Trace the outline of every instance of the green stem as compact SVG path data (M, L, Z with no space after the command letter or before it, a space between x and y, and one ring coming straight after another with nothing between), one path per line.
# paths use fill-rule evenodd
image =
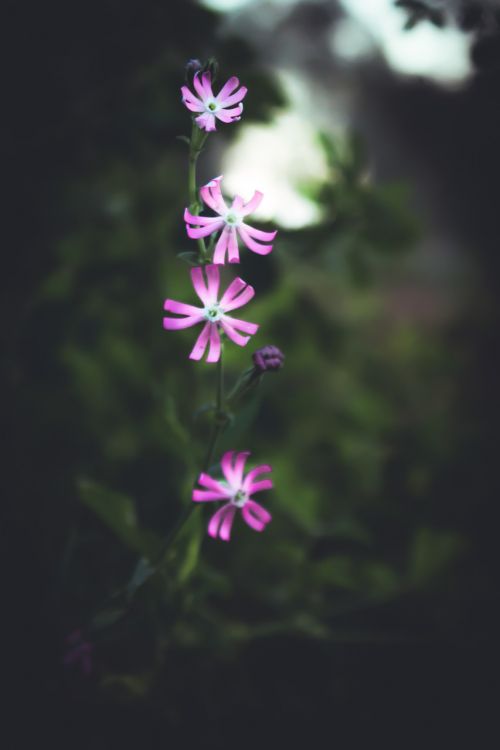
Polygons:
M225 414L223 410L224 404L224 383L223 360L223 343L221 343L221 348L220 357L217 364L216 385L216 409L214 415L214 420L205 458L202 468L202 472L207 472L212 464L216 449L218 440L226 425L226 421ZM170 545L175 539L197 506L192 501L185 509L179 518L177 522L165 539L162 550L158 560L154 566L157 569L161 566L164 556Z
M193 120L192 133L190 143L188 177L188 186L190 205L190 212L194 215L198 215L201 207L198 198L196 174L197 159L203 148L208 134L200 130ZM199 255L199 263L207 262L208 258L208 254L204 239L198 239Z

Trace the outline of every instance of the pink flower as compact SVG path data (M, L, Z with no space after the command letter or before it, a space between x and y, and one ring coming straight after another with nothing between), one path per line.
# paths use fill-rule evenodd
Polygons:
M213 217L194 216L185 208L184 217L187 233L190 238L197 239L222 231L215 247L213 262L217 264L224 264L227 252L229 263L239 263L238 235L246 246L252 251L265 256L272 251L272 244L263 244L257 241L271 242L275 237L278 231L266 232L253 228L243 221L244 217L253 212L259 205L263 197L262 192L256 191L250 201L246 203L239 195L235 197L229 209L222 196L220 184L222 176L216 178L200 189L200 194L205 204L216 212L219 216Z
M253 530L261 532L271 520L271 516L268 511L252 499L253 494L273 487L272 479L261 479L256 481L260 475L271 471L271 467L267 465L262 465L253 469L243 476L246 461L250 454L249 452L241 452L236 454L233 450L224 454L221 461L221 466L225 480L218 481L204 473L200 474L198 481L199 485L206 489L194 489L192 496L193 502L209 502L221 500L226 500L225 504L217 510L210 520L208 527L208 534L215 539L218 535L223 541L229 541L233 522L237 509L240 509L244 520Z
M244 305L252 299L255 293L254 288L238 277L233 280L219 301L218 296L220 280L219 268L215 265L208 265L204 267L206 275L206 283L201 267L191 268L191 275L193 286L204 307L197 307L168 299L164 302L164 310L184 316L180 318L164 317L163 324L165 329L174 330L190 327L199 323L205 324L189 356L195 360L201 360L209 343L207 362L217 362L220 356L220 331L222 330L232 341L240 346L246 346L251 336L243 336L239 331L252 335L258 330L259 325L234 318L226 313Z
M231 77L215 97L211 85L211 72L205 72L200 76L197 72L193 78L193 84L198 96L194 95L187 86L181 86L182 101L191 112L201 113L195 119L198 126L208 132L216 130L215 118L225 123L230 123L240 120L243 107L241 101L247 93L247 87L242 87L235 92L239 85L239 78Z

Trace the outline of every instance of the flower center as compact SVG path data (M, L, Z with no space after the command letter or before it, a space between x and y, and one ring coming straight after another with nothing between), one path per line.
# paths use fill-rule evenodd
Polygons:
M205 104L208 111L213 112L215 112L217 109L217 104L215 101L211 101Z
M238 218L235 214L231 213L228 213L225 218L225 223L233 226L237 224L238 222Z
M204 312L205 318L210 322L217 322L223 316L223 312L220 308L218 302L213 304L205 307Z
M238 490L233 496L231 499L232 505L233 503L236 507L241 508L244 506L248 499L246 493L242 490Z

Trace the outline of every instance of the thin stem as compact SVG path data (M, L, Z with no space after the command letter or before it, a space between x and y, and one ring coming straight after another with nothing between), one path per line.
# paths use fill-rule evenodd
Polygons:
M201 207L198 200L196 173L197 160L207 138L207 133L200 130L193 120L192 133L190 143L188 177L188 186L190 205L190 212L194 215L198 215ZM204 238L199 238L198 244L200 255L200 264L209 260Z

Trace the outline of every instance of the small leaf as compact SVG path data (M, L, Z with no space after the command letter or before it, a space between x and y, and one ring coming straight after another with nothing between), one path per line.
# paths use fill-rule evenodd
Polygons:
M187 144L188 146L189 147L191 143L189 138L187 136L183 135L176 136L176 137L178 141L179 140Z
M177 257L188 264L192 266L199 266L199 257L197 252L193 251L186 251L178 254L177 253Z

